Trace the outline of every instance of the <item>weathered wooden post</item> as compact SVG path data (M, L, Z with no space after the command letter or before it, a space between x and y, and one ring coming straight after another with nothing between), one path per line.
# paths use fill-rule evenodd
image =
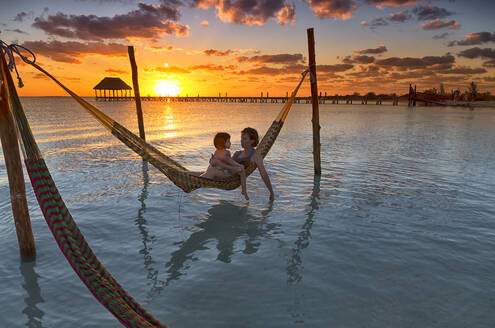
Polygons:
M134 96L136 105L138 122L140 138L145 140L145 133L143 119L143 115L142 111L140 93L138 81L138 77L137 66L135 61L134 50L134 46L128 46L128 51L131 67L132 73L132 77L134 92Z
M4 81L0 74L0 129L1 141L9 183L12 210L20 252L22 257L33 257L36 253L35 243L30 220L26 197L24 177L22 167L17 136L17 132L13 118L9 108L7 89L7 81ZM0 70L9 75L3 52L0 52Z
M311 84L312 106L312 114L313 136L313 150L314 166L315 174L320 175L321 173L320 141L320 130L321 128L319 124L319 111L318 96L317 81L316 70L315 55L314 28L307 29L308 45L308 49L309 67L311 74L311 78L310 80Z

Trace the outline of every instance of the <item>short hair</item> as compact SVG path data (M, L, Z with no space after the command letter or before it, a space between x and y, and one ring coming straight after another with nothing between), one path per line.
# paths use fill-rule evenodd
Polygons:
M229 134L225 132L220 132L216 134L214 138L214 144L215 148L220 149L225 149L226 147L226 143L230 138L230 134Z
M257 130L253 128L250 127L244 128L241 133L242 134L248 134L250 139L254 142L253 143L252 146L255 147L257 146L259 142L259 138Z

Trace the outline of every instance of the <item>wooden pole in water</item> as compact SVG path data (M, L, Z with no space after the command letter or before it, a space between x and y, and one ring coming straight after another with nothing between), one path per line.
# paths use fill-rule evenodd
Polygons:
M1 141L5 162L9 183L12 210L21 256L26 257L33 257L36 253L35 245L27 203L24 178L20 156L17 136L17 132L13 118L9 108L7 92L7 81L3 81L0 75L0 129ZM3 53L0 53L0 61L1 69L8 74L7 66L4 57Z
M309 61L309 67L311 74L311 81L312 109L313 140L313 148L314 166L315 174L320 175L321 173L321 167L320 144L320 130L321 128L319 124L319 111L318 96L317 81L316 70L315 55L314 28L307 29Z
M139 128L139 132L141 139L145 140L145 133L143 119L143 115L142 111L140 94L138 81L138 77L137 66L135 61L134 50L134 46L128 46L128 51L132 72L132 77L134 92L134 96L136 104L138 123Z

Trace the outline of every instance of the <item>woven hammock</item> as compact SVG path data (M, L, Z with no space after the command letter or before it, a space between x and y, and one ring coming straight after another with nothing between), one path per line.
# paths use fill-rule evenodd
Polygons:
M122 288L97 258L85 240L68 210L57 189L34 138L24 113L11 77L7 69L3 53L0 48L0 62L1 80L5 82L6 86L2 88L5 92L18 129L26 167L31 181L32 186L46 221L59 247L73 269L97 300L109 310L124 326L136 328L155 327L167 327L152 316Z
M61 87L102 124L116 137L145 160L154 166L164 174L176 185L186 192L190 192L199 188L215 188L227 190L235 189L240 186L240 179L238 174L223 180L215 180L193 175L189 170L142 139L115 121L98 109L77 95L65 86L54 77L34 62L26 61L40 71L48 76ZM264 158L270 150L276 139L290 110L296 95L308 71L305 71L296 87L287 101L260 142L256 149L261 155ZM246 169L246 176L250 175L256 168L256 164L252 162Z

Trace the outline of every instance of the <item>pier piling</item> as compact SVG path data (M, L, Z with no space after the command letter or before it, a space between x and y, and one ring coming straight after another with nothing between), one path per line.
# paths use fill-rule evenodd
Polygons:
M17 136L17 131L8 103L7 83L13 83L13 80L7 81L11 76L0 76L0 129L1 141L9 183L12 210L17 236L19 248L22 257L34 257L36 253L34 238L27 204L24 178L20 156L19 147ZM3 52L0 52L0 70L9 75Z
M140 138L145 140L145 133L144 126L142 109L141 104L141 100L139 88L138 77L137 67L134 54L134 46L128 46L128 51L132 72L132 77L134 92L134 96L136 104L138 122Z
M321 175L321 167L320 144L320 134L319 115L318 92L316 71L315 52L314 29L312 28L307 29L308 45L308 49L309 67L311 74L310 82L311 84L312 108L313 141L313 148L314 166L315 174Z

